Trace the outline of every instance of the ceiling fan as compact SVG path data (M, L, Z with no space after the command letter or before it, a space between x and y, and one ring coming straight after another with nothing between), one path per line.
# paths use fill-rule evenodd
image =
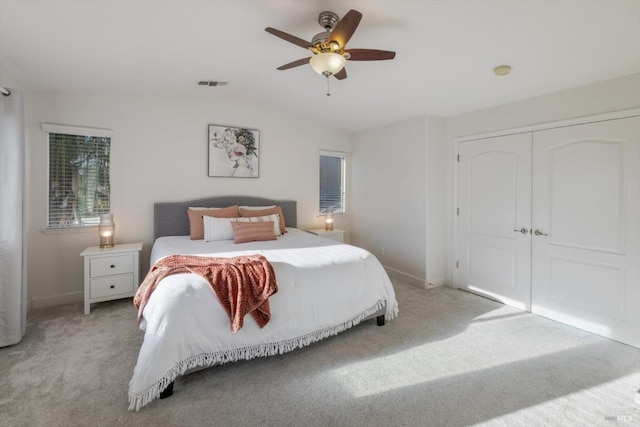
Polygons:
M368 49L346 49L346 45L354 33L360 22L362 14L355 10L350 10L341 20L336 13L328 11L320 12L317 22L323 27L324 31L315 35L310 42L271 27L264 28L267 32L296 45L309 50L314 54L310 57L303 58L281 66L276 69L285 70L309 63L314 70L326 77L333 76L340 80L345 79L347 75L345 68L346 60L359 61L389 60L395 58L395 52L391 51Z

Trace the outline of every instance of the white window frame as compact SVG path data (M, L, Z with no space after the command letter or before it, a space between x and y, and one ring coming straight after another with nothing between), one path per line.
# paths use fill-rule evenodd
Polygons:
M341 209L334 209L333 214L342 215L346 214L347 210L346 197L347 199L347 177L348 153L344 152L324 150L320 150L318 155L319 169L320 167L320 161L322 156L337 157L342 159L341 178ZM319 193L318 199L319 203L319 211L320 215L324 215L325 211L322 207L322 203L320 191L320 182L318 187ZM320 171L319 171L318 177L320 181Z
M113 131L109 129L105 129L84 127L45 123L41 123L42 130L47 133L47 166L46 181L47 191L46 214L46 221L45 230L49 231L82 229L98 227L98 217L84 223L65 226L51 226L49 217L50 211L49 201L50 201L50 150L50 133L89 137L106 137L112 140ZM111 195L109 195L109 202L111 202ZM112 175L110 170L109 175Z

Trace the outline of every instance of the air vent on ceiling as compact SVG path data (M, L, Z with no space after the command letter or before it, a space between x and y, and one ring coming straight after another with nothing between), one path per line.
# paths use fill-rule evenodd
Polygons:
M228 82L216 81L200 81L199 80L198 85L203 86L218 86L220 87L228 85Z

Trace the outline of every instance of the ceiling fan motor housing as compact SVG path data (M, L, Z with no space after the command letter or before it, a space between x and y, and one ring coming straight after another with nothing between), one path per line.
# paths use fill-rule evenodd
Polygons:
M336 13L329 11L322 11L318 17L318 23L326 30L315 35L312 39L313 51L314 53L331 52L339 49L339 46L332 46L327 42L333 30L339 21L339 17Z
M326 32L331 32L339 21L339 17L336 13L329 11L324 11L319 14L318 21L319 25L324 28Z

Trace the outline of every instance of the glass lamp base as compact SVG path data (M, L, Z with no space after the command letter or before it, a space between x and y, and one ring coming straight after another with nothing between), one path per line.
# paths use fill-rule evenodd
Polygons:
M112 236L106 237L104 237L104 236L100 238L100 248L109 248L114 247L114 241Z

